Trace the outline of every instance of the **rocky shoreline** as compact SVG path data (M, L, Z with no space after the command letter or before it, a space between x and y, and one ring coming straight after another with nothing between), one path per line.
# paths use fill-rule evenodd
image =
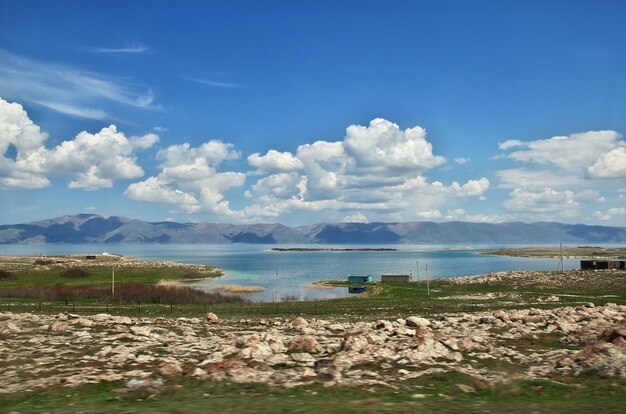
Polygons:
M626 379L626 306L611 304L596 307L592 303L580 306L549 309L498 310L472 314L464 313L442 315L428 319L413 315L391 320L349 323L317 319L306 320L302 318L223 321L209 313L205 321L195 318L134 318L104 314L85 316L66 314L50 315L0 313L0 394L27 393L55 386L72 387L104 381L123 381L123 389L150 388L155 390L180 376L190 376L203 380L248 383L257 382L286 387L314 384L353 386L399 386L403 381L431 374L454 372L473 378L478 384L496 384L518 379L539 379L562 375L578 375L585 372Z

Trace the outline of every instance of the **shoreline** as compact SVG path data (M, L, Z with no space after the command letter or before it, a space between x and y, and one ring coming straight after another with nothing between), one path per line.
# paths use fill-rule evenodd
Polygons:
M587 246L575 247L563 246L563 259L626 259L626 247L613 247L607 248L601 247ZM529 247L511 248L489 249L476 249L481 255L492 256L527 257L532 258L561 258L561 251L560 247L544 246L546 247Z

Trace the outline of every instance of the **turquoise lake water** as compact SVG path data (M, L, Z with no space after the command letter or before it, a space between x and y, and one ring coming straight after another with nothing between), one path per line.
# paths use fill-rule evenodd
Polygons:
M334 251L284 252L270 251L274 247L317 247L309 245L303 246L249 245L243 244L221 245L141 245L137 244L101 245L96 244L80 245L45 244L41 245L0 245L0 253L6 255L57 255L77 253L97 253L108 252L155 260L169 260L185 263L216 265L226 271L222 278L193 283L199 287L209 290L218 285L230 284L263 287L265 291L244 295L250 301L273 301L276 290L276 272L278 271L278 298L286 299L308 300L348 296L347 287L321 290L307 288L312 282L320 280L346 280L347 274L371 274L374 280L380 280L380 274L390 273L412 274L414 281L417 275L417 262L419 262L419 273L422 280L427 276L432 279L481 274L500 271L521 270L556 270L560 259L516 258L512 257L479 255L478 249L503 247L499 246L385 245L386 248L394 248L398 251L354 251L342 252ZM564 259L564 269L579 268L579 259ZM360 246L333 246L325 245L321 248L344 247L355 248Z

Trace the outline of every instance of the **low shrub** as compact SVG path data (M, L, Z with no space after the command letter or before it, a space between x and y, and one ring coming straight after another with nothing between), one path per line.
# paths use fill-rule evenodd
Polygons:
M123 283L115 286L115 294L112 298L110 287L100 288L59 284L44 286L0 288L0 297L27 298L36 298L44 300L59 300L63 301L91 299L102 300L111 300L125 302L160 303L169 304L213 304L242 302L242 298L213 292L206 292L183 286L163 286L140 283Z
M62 277L69 278L84 278L90 275L89 274L86 270L78 267L73 267L66 269L63 270L58 274Z
M34 265L50 265L55 263L55 261L50 259L38 259L33 262Z

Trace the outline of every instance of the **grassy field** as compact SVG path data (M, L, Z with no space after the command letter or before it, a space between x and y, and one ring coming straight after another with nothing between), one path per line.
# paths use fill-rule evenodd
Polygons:
M548 308L592 302L598 306L610 302L626 305L626 272L577 272L576 277L554 273L561 282L553 286L525 284L518 286L509 281L490 284L455 284L445 280L430 281L430 296L425 283L384 284L378 283L369 284L367 294L343 299L316 301L284 301L273 303L231 303L212 305L205 304L125 303L89 300L80 300L65 302L9 298L0 298L0 310L27 311L54 313L66 311L90 314L106 313L134 316L171 316L202 317L208 310L226 319L251 319L281 316L290 317L295 316L328 317L349 320L398 317L416 314L428 316L454 312L473 312L491 309L524 308L531 307ZM327 282L333 285L347 286L346 282Z
M253 384L236 384L225 382L211 382L186 379L170 383L158 392L130 391L121 383L104 383L71 389L55 389L29 396L14 396L0 399L3 412L28 413L52 412L129 413L204 413L208 412L229 413L437 413L586 413L598 410L604 413L623 413L626 382L618 380L606 380L595 377L559 378L552 381L515 381L495 387L484 386L458 374L424 376L418 380L408 381L396 389L378 387L356 388L330 387L301 387L290 389ZM458 384L471 387L470 392L461 390Z

